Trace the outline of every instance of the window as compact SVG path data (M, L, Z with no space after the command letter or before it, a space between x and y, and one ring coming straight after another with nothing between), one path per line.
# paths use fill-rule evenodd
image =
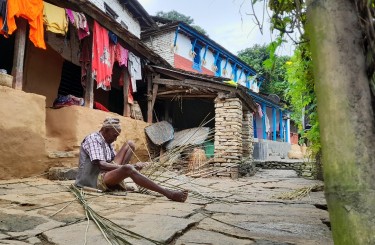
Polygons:
M104 2L104 6L106 14L107 14L114 19L117 19L119 17L117 13L105 3Z
M194 52L195 54L193 62L193 66L192 68L196 70L201 72L201 59L200 55L202 47L196 45L194 48Z
M222 58L218 57L215 63L215 65L217 69L215 73L215 77L216 76L220 77L221 75L221 68Z
M127 24L123 21L121 21L121 26L126 29L128 30L128 25L125 25Z

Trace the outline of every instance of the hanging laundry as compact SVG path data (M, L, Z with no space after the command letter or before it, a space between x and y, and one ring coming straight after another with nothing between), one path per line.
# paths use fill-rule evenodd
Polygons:
M27 20L30 26L29 38L35 46L46 50L46 46L44 40L43 14L43 0L8 0L8 11L7 15L8 33L10 35L17 29L15 17L21 17Z
M108 31L109 38L110 40L113 44L117 44L118 42L118 40L117 35L110 31Z
M75 25L75 21L73 11L69 9L65 9L66 13L66 14L68 17L70 23L74 25Z
M65 9L59 7L45 2L44 5L44 22L46 25L46 30L54 33L61 34L65 36L68 30L68 24Z
M84 14L72 11L72 13L74 17L74 24L78 31L78 36L80 40L90 35L90 33L88 25L87 20Z
M134 55L133 53L129 52L128 57L128 68L130 76L132 86L133 90L131 91L135 92L137 91L136 82L136 80L141 80L142 78L141 69L141 65L140 58Z
M120 67L123 66L127 67L128 63L128 50L124 49L118 42L115 47L114 53L114 57L115 61L117 61Z
M110 85L112 77L112 72L113 64L111 55L110 55L108 31L97 23L98 22L94 21L93 36L93 41L92 68L93 76L97 83L97 88L101 88L105 90L110 90Z
M0 0L0 34L6 34L8 33L7 16L7 0Z
M133 87L131 82L129 82L128 97L128 103L130 104L134 104L134 99L133 94L134 92ZM130 75L129 78L130 80Z

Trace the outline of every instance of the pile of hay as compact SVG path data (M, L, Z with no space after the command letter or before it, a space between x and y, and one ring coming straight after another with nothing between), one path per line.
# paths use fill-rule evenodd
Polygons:
M207 158L204 150L199 148L194 148L190 156L188 164L188 172L192 172L193 173L200 170L205 164L207 162Z

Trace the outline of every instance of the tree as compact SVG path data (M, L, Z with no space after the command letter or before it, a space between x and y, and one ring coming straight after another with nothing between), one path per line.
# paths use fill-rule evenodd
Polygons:
M270 66L266 66L265 62L270 58L269 45L261 45L257 44L252 47L239 51L238 57L253 68L259 74L266 78L266 80L260 88L260 91L267 94L276 94L284 100L286 99L285 95L288 85L285 75L286 71L285 67L285 63L291 58L287 56L275 56L275 63Z
M319 122L320 122L326 197L331 220L334 240L336 244L375 244L375 149L374 145L375 133L374 109L371 102L371 94L369 78L366 72L366 66L363 42L363 33L360 28L358 15L354 2L350 0L332 0L328 1L316 0L308 3L307 24L307 32L311 42L311 49L314 71L314 76L318 107Z
M159 17L174 21L181 21L189 25L195 29L199 32L205 35L207 35L207 33L203 28L199 26L194 24L194 19L189 16L187 16L174 10L168 12L158 11L156 14L157 17Z
M174 10L168 12L158 11L156 14L156 16L164 18L169 20L176 21L180 21L185 22L185 23L190 25L193 24L194 20L189 16L187 16L178 12Z
M374 142L375 138L374 97L371 93L370 82L374 75L374 69L368 69L368 59L372 65L375 55L375 49L373 45L375 38L372 25L374 17L374 1L360 0L311 0L306 3L302 0L270 1L269 6L273 12L272 21L274 28L280 30L283 34L287 34L296 28L301 31L301 27L305 27L307 38L301 41L308 41L313 66L314 90L316 94L322 146L325 191L335 244L375 244L375 180L375 151Z

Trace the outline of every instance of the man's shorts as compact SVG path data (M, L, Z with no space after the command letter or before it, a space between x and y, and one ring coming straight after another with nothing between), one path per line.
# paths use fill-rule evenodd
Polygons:
M124 182L122 181L118 184L115 186L110 188L105 184L104 179L106 172L102 171L104 172L100 172L97 179L97 189L104 191L102 192L108 191L112 191L116 190L125 191L127 190L127 187L126 187Z
M104 191L108 191L110 190L106 185L104 182L104 179L106 172L100 172L97 179L97 189L102 190L104 193Z

